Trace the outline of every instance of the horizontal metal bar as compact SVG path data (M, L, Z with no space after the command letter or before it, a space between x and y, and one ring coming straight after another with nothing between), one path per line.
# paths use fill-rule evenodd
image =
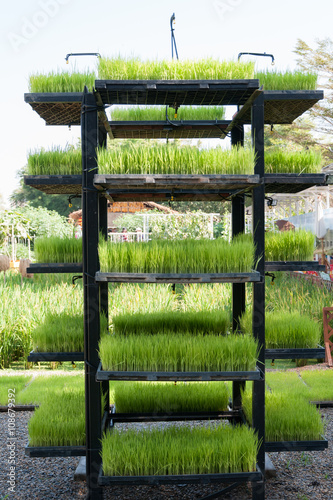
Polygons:
M16 412L23 411L33 411L40 406L36 405L19 405L19 404L12 407L11 408L12 410ZM0 406L0 413L7 412L8 412L8 406Z
M264 90L264 100L267 101L274 100L272 101L280 100L284 101L291 100L308 100L306 99L314 100L312 99L320 100L324 98L324 94L323 90Z
M97 272L95 276L96 282L128 282L163 283L214 283L231 282L235 283L256 282L260 281L260 275L258 272L246 273L227 273L205 274L200 274L174 273L170 274L138 273L107 273Z
M239 411L226 411L208 411L204 412L200 411L184 412L169 412L143 413L118 413L116 412L111 414L110 418L114 423L119 422L144 422L167 421L197 420L222 419L241 420L241 416Z
M86 456L86 446L67 446L59 447L55 446L45 447L33 447L25 446L25 455L31 457L65 457Z
M320 451L328 448L328 441L324 439L323 440L311 441L292 441L270 442L265 441L265 452L281 452L304 451Z
M265 349L265 359L325 359L325 348L288 348L290 349L284 348L278 349Z
M27 273L82 273L83 269L81 263L39 263L37 264L31 264L27 269Z
M84 352L37 352L31 351L27 359L28 362L44 362L42 361L51 362L55 362L57 361L61 362L84 361Z
M275 272L280 271L315 271L319 272L321 271L325 272L325 266L320 264L316 261L265 261L265 271Z

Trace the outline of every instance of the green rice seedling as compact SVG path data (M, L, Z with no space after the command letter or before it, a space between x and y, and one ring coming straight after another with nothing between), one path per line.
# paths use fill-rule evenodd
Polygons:
M32 175L80 175L82 172L82 157L81 150L73 147L68 147L64 149L59 147L54 147L50 150L46 150L43 148L29 153L27 163L27 174Z
M257 343L251 336L237 335L219 336L215 335L167 334L157 334L151 335L140 334L130 335L104 335L101 339L99 345L99 351L103 369L107 371L250 371L255 369L257 357Z
M0 279L0 368L6 368L12 362L22 358L25 360L32 348L32 331L43 322L46 315L50 312L60 314L65 311L69 314L76 314L83 310L83 299L82 286L79 282L74 288L68 276L53 275L34 276L33 280L28 280L21 285L20 277L9 271L5 286Z
M119 143L107 150L103 149L98 151L98 157L99 173L104 174L215 174L253 174L254 168L255 155L252 149L233 147L229 150L225 150L220 147L209 149L198 149L196 146L158 143L150 144L138 144L129 143L123 146Z
M38 375L23 389L19 391L17 399L18 404L28 404L43 405L46 398L51 399L62 394L63 392L84 393L84 375L82 372L71 375L54 374L50 375Z
M28 423L29 437L29 446L33 447L56 446L84 446L85 442L85 404L84 387L80 389L66 388L60 393L48 393L45 397L42 405L36 409L34 414Z
M166 106L137 106L125 107L118 106L111 108L111 121L166 121ZM174 108L168 107L167 112L168 119L173 120L223 120L224 118L225 111L223 106L180 106L177 111Z
M175 241L161 240L146 242L135 242L128 244L107 242L101 239L99 245L99 257L102 272L131 272L154 273L213 273L250 272L253 267L254 253L254 247L251 238L241 235L229 243L222 239L212 240L181 240Z
M46 238L44 237L36 238L34 244L34 248L36 260L41 263L78 263L82 262L82 238L68 237L61 237L54 236Z
M222 411L227 409L229 397L229 393L225 382L204 382L186 383L180 382L176 384L172 382L158 383L160 382L119 382L114 389L114 400L117 412L124 413L136 413L139 407L141 412L180 412L203 411Z
M211 425L203 428L178 428L154 429L143 431L130 430L125 433L114 429L112 433L107 433L102 440L102 459L104 476L126 476L192 474L225 473L233 472L252 471L256 469L256 454L258 446L257 438L252 430L244 426Z
M314 234L309 231L300 229L295 231L271 232L267 232L265 236L265 257L267 261L304 261L313 260L313 255L315 239Z
M264 90L315 90L317 85L317 79L318 75L314 73L304 73L306 72L295 70L297 71L285 71L287 72L271 71L257 72L254 77L260 80L260 85L264 85Z
M217 283L215 284L190 284L183 289L179 305L182 310L187 311L196 311L200 310L211 311L216 309L230 311L232 288L230 283Z
M265 437L266 441L278 442L281 441L294 441L321 440L324 433L324 425L319 412L316 407L308 402L302 393L300 394L288 390L283 392L275 392L271 393L266 391L265 404ZM252 421L252 402L251 391L247 390L243 396L244 411L248 420Z
M320 340L321 332L319 324L308 316L303 315L296 311L291 312L283 311L277 311L271 312L267 311L265 317L265 338L266 348L270 349L283 348L314 348L318 347ZM252 331L252 316L249 309L242 317L240 323L242 331L248 333Z
M75 92L83 92L86 85L90 91L92 91L96 77L95 73L90 71L82 72L67 72L52 72L45 74L40 74L31 75L29 79L29 92L34 93L52 93Z
M113 330L115 334L130 335L140 334L173 333L190 333L193 335L207 333L221 335L225 335L230 324L230 317L228 312L216 310L214 311L182 312L169 311L169 312L138 313L130 315L125 314L113 317Z
M31 376L27 375L10 375L8 376L4 375L0 375L0 405L8 405L10 399L12 403L16 404L18 403L17 396L19 393L31 379Z
M175 311L178 307L178 299L177 295L173 293L171 285L159 284L129 284L109 285L109 293L108 300L110 317L123 314L130 315L136 313L152 313L158 311Z
M111 58L100 58L99 62L98 75L101 80L145 80L149 79L158 80L189 80L198 79L219 80L242 79L249 79L253 78L254 72L254 62L248 62L220 61L209 58L194 60L171 61L167 60L149 60L143 61L138 58L124 58L119 56Z
M302 380L306 383L309 393L309 397L308 395L310 401L333 401L333 374L332 370L316 370L312 371L302 371L300 375Z
M288 151L281 148L269 150L265 153L265 173L294 173L298 174L307 173L315 173L320 172L323 165L323 159L321 153L315 150L289 151Z
M268 392L280 393L284 394L287 392L293 394L297 394L303 396L305 400L308 400L309 389L304 383L298 373L294 372L283 371L279 372L275 370L273 371L267 371L265 377L266 383L269 390Z
M84 347L83 324L83 314L72 315L66 312L60 315L56 314L48 314L45 319L46 320L32 332L34 350L41 352L83 352Z

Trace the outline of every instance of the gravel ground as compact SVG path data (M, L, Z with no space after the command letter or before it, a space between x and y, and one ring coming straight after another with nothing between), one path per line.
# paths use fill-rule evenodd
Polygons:
M8 414L0 412L0 441L2 445L0 449L0 500L7 495L9 500L51 500L55 499L68 500L85 498L86 492L85 484L81 482L74 482L73 477L79 458L27 458L24 453L24 448L28 440L27 425L32 412L16 412L15 423L15 494L8 491L10 449L6 444L10 444L8 433ZM266 481L266 500L293 500L298 499L333 500L333 473L330 468L333 461L333 449L332 445L333 429L333 408L320 410L327 425L326 436L329 441L329 448L322 452L271 453L270 455L277 472L277 477ZM223 485L205 486L192 485L174 486L165 485L157 487L140 486L104 488L104 500L184 500L190 500L199 499L223 488ZM251 499L251 486L243 485L222 497L229 500L244 500Z

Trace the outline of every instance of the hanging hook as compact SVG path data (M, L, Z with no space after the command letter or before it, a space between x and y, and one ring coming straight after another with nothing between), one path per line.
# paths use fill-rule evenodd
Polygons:
M175 13L173 13L170 19L171 37L171 44L172 60L174 56L174 48L176 54L177 60L179 59L178 54L175 37L174 33L174 29L173 25L175 24Z

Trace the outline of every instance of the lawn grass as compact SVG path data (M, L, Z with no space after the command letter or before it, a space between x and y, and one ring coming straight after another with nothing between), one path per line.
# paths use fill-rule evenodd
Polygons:
M254 247L251 239L242 235L235 238L231 244L222 239L212 240L203 239L199 240L158 240L146 242L120 243L111 243L101 239L99 245L99 257L102 272L162 273L233 273L250 272L253 267L254 253Z
M276 311L272 312L266 311L265 320L265 344L267 349L288 348L317 348L320 341L321 335L320 325L315 320L296 311L291 312L283 311ZM240 325L243 332L248 333L252 332L252 318L251 311L249 310L241 317Z
M116 335L104 335L99 342L99 353L104 371L188 371L250 371L255 370L256 362L258 356L256 340L249 336L237 335L219 336L215 335L167 334L157 334L151 335L142 334Z
M36 238L34 244L35 257L38 263L82 263L82 238L50 236L52 237L42 237Z
M136 106L128 107L116 106L111 108L111 121L166 121L166 106ZM178 120L224 120L225 110L223 106L180 106L177 111L173 108L167 106L167 111L168 119L173 121Z
M29 92L34 93L48 93L79 92L83 92L86 85L89 91L92 91L96 77L95 73L90 71L82 72L71 72L64 71L62 72L50 72L46 74L38 73L29 77Z
M315 241L315 235L309 231L299 229L294 231L268 232L265 235L265 257L266 261L312 261Z
M123 413L136 413L139 411L144 413L173 412L219 411L227 410L229 398L229 392L225 382L197 382L193 383L177 382L118 382L114 387L114 399L116 412Z
M107 80L195 80L220 80L243 79L249 79L253 78L254 72L254 62L248 62L221 61L210 58L194 60L147 60L143 61L138 58L124 58L119 56L111 58L99 58L98 79Z
M196 146L186 145L180 145L176 143L167 144L163 143L145 144L128 143L124 145L118 143L113 147L107 150L99 150L98 155L99 174L106 174L253 174L255 157L253 150L234 146L229 151L219 147L208 149L200 149Z
M207 333L219 335L225 335L230 325L231 319L228 311L216 310L214 311L182 312L168 311L170 312L139 313L131 315L119 315L113 317L113 330L115 334L129 335L142 334L152 334L161 333L165 334L182 333L189 333L196 335Z
M306 73L302 71L294 70L296 71L287 71L283 72L277 71L272 71L256 72L254 77L259 79L260 85L264 85L264 90L315 90L317 85L317 79L318 75L314 73Z
M310 401L333 401L333 370L327 370L309 371L305 370L301 372L301 378L306 384L308 388Z
M111 433L107 433L102 440L102 459L104 476L172 475L177 474L198 474L252 471L256 469L256 455L258 444L257 439L253 431L245 426L234 426L213 425L205 428L179 428L173 427L160 430L154 429L143 431L128 430L125 434L115 429Z
M323 158L321 153L313 150L293 151L287 151L280 148L278 149L272 149L265 152L265 173L285 173L308 174L320 172L323 165Z

